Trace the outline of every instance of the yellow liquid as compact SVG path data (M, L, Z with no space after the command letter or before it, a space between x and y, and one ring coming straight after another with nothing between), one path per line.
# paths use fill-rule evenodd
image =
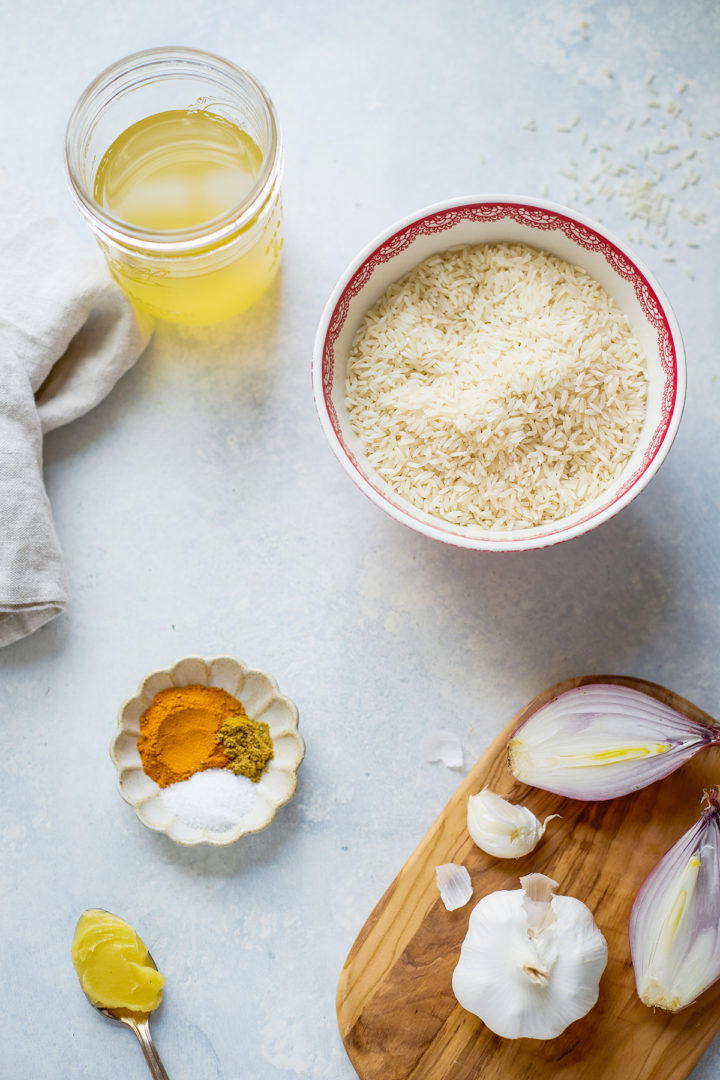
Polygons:
M76 928L72 946L72 960L83 990L91 1003L101 1008L139 1013L150 1013L158 1007L161 1001L164 978L153 965L146 946L135 932L124 920L102 909L88 909L81 915Z
M174 110L149 116L128 128L109 147L98 168L94 185L94 199L116 219L172 238L173 231L204 226L246 201L262 168L262 152L249 135L231 122L210 112ZM157 317L190 324L213 323L230 317L249 307L265 291L277 270L280 250L280 201L278 192L259 218L251 222L229 241L205 247L200 253L144 255L128 241L129 251L106 248L106 254L114 276L139 307Z

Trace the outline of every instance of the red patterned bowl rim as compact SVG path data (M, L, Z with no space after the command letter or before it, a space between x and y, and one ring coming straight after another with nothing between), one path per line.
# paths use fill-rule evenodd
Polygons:
M594 222L548 201L490 197L462 202L456 200L423 210L402 222L373 242L343 275L330 298L318 330L313 361L314 394L319 415L337 457L364 493L399 521L420 532L454 545L487 550L516 550L546 546L580 535L616 514L643 489L660 466L674 438L682 412L685 390L684 353L679 328L665 295L650 271L635 257L631 257L620 241ZM334 378L334 347L346 320L351 300L363 290L376 268L406 250L419 236L441 233L464 221L495 222L505 219L543 231L559 230L580 247L600 253L616 274L631 284L644 315L656 333L659 359L664 376L660 419L647 444L642 460L608 503L598 506L569 525L562 520L531 530L518 530L517 536L466 533L439 518L431 521L414 513L414 508L379 486L364 469L345 440L332 397Z

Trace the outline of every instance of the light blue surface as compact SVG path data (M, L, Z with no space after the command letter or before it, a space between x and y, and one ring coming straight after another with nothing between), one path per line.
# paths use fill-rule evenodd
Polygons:
M718 520L717 268L720 161L720 10L713 2L437 2L296 3L141 0L90 5L71 0L20 7L4 2L0 60L2 162L53 212L83 231L63 184L61 154L64 124L77 97L97 71L131 50L180 43L216 51L255 72L274 97L286 140L285 259L282 280L239 326L207 332L160 328L148 353L99 409L46 441L46 476L73 591L67 614L1 654L2 790L3 1077L143 1078L146 1069L132 1035L103 1021L85 1004L69 962L69 945L76 916L87 906L102 905L128 918L144 935L167 978L166 998L153 1030L172 1080L351 1080L354 1075L336 1031L334 996L341 965L368 912L455 789L458 774L422 763L421 738L431 727L448 727L462 736L469 766L525 701L560 678L591 672L625 673L661 682L715 714L720 714ZM434 200L481 192L544 194L642 238L636 245L670 297L683 331L690 375L685 416L670 456L647 490L617 518L585 538L545 551L518 555L476 554L426 541L387 518L359 494L331 455L314 414L309 369L315 325L335 278L358 249L394 220ZM297 704L308 749L297 796L268 831L226 851L184 850L144 829L118 795L107 749L119 704L147 672L188 654L229 652L271 672ZM673 197L665 234L630 218L621 193L585 202L602 154L607 162L634 163ZM720 1045L714 1045L691 1076L708 1080L720 1069Z

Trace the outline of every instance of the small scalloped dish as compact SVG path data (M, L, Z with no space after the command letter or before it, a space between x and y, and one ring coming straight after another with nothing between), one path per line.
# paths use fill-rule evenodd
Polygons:
M293 797L297 783L297 770L304 758L305 744L298 730L298 711L296 705L280 691L274 679L263 671L249 668L233 657L221 656L210 659L187 657L180 660L172 667L154 672L147 676L134 696L125 701L119 711L118 728L110 744L110 755L117 768L119 793L134 808L139 819L148 828L165 834L180 845L208 844L225 847L245 835L262 831L272 822L278 809ZM190 826L171 813L161 797L162 789L144 772L137 746L141 717L160 690L193 684L218 687L240 700L247 716L268 723L273 743L274 756L255 787L255 800L252 808L239 823L221 831Z

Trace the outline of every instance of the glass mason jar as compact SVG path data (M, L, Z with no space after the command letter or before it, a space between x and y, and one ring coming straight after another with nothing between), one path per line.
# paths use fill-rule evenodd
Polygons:
M166 321L197 325L217 322L241 313L262 295L277 272L281 248L281 198L282 144L274 106L262 86L250 74L220 57L189 48L155 48L131 55L108 68L86 89L74 108L67 127L65 150L67 175L74 200L96 236L113 275L138 308ZM121 219L98 200L97 180L112 145L130 129L160 115L206 117L249 140L254 152L259 152L258 170L250 180L251 187L240 201L210 219L179 228L155 228Z

